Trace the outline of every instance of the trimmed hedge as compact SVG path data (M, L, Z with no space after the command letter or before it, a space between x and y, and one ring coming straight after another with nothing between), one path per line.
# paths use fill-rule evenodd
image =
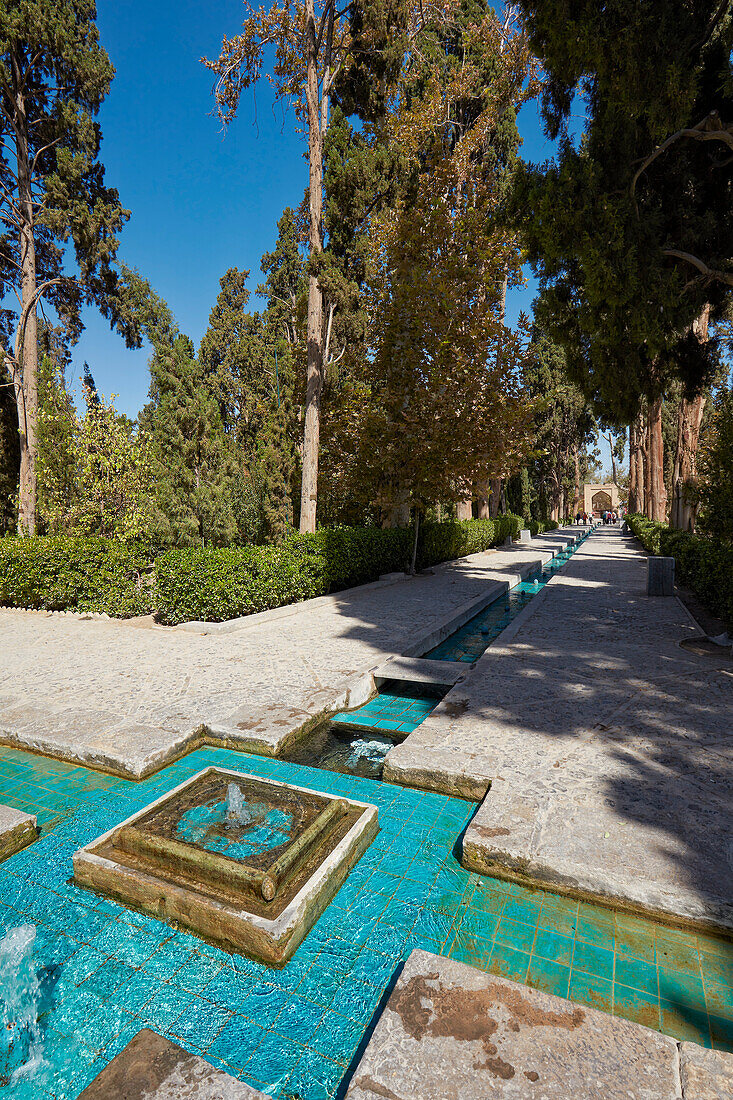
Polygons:
M190 620L221 621L296 602L377 579L381 574L407 570L412 558L414 527L391 529L367 528L329 528L312 535L293 535L279 546L175 549L159 555L153 563L151 550L100 538L58 537L0 538L0 605L61 610L101 611L123 617L157 611L163 623L174 624ZM495 519L423 524L419 533L417 563L419 569L479 552L517 535L524 523L520 517L509 514ZM533 534L554 525L533 524Z
M650 521L644 515L634 514L626 516L628 525L649 553L675 558L676 580L692 590L709 610L724 621L729 629L733 628L733 545L722 543L713 539L670 528L666 524Z
M294 535L278 547L172 550L156 559L157 606L162 622L173 624L190 620L221 621L299 601L375 580L382 574L407 570L411 561L415 528L341 528L323 529L312 535ZM494 520L475 520L441 524L428 522L419 531L417 567L422 568L483 550L517 534L523 522L518 517L507 515Z
M97 611L120 617L129 617L154 611L151 554L143 548L100 537L54 536L29 538L7 537L0 539L0 605L53 610Z

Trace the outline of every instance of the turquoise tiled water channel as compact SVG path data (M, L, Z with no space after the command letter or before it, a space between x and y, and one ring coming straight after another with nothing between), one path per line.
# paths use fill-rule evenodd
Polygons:
M506 627L547 582L548 577L542 576L535 582L521 582L505 595L501 596L437 646L424 655L428 659L472 663L476 661Z
M141 1027L150 1027L280 1100L323 1100L337 1095L394 971L415 946L450 955L470 964L710 1046L733 1049L733 945L713 937L683 933L544 892L529 890L464 871L453 856L454 845L475 806L455 799L224 750L201 750L138 784L7 749L0 749L0 802L34 808L44 828L38 842L0 865L0 920L4 930L28 921L36 925L46 1077L9 1084L0 1065L0 1093L16 1100L72 1100ZM228 954L164 924L72 886L72 851L211 763L372 802L379 807L381 831L287 967L278 971Z
M405 737L410 733L433 711L440 701L441 695L427 696L418 696L414 693L407 694L405 689L385 686L379 689L379 694L355 711L337 713L333 719L334 723L365 729L381 730L398 737Z

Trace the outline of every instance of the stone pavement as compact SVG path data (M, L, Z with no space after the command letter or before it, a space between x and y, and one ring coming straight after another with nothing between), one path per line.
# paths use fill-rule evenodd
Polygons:
M82 1092L77 1100L271 1100L266 1095L213 1066L202 1058L192 1054L149 1029L143 1029L134 1036L127 1045L97 1076Z
M642 1026L484 972L450 959L415 949L410 955L355 1069L346 1100L538 1100L726 1100L733 1080L733 1055L705 1049L693 1043L681 1043Z
M226 634L205 634L154 626L152 621L82 620L76 617L0 609L0 742L95 766L133 778L141 778L201 742L202 737L234 748L268 754L280 752L288 738L326 712L363 702L374 686L368 671L393 654L423 652L495 596L533 562L546 561L567 538L557 534L534 542L530 547L490 551L437 568L434 574L402 579L387 586L369 585L242 619L238 629Z
M733 672L728 665L681 649L678 642L701 632L677 599L645 596L646 560L636 541L614 528L601 527L524 610L425 722L386 757L385 779L479 799L490 789L464 835L462 861L468 868L700 924L733 930L733 856L732 825Z

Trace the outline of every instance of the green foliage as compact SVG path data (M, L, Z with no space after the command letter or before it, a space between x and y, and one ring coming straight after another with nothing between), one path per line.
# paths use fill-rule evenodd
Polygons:
M116 190L105 185L104 169L99 160L101 130L95 119L115 72L108 56L100 45L94 0L0 0L0 70L3 110L0 114L0 172L7 187L2 208L0 241L0 298L19 283L19 226L26 218L16 181L25 151L32 171L33 226L36 284L47 284L43 296L50 303L68 334L74 339L82 331L81 308L92 301L134 343L118 308L119 277L114 267L119 232L130 215L122 207ZM78 280L69 274L68 245L72 245L80 276ZM11 310L2 310L5 336L13 320Z
M57 536L11 537L0 539L0 605L55 610L98 611L122 618L150 612L153 608L152 557L146 548L105 538L55 535Z
M221 289L200 348L199 356L205 383L213 392L219 403L226 432L236 443L250 481L256 483L261 513L261 537L273 543L281 539L292 524L291 490L295 464L295 437L297 429L293 400L294 366L288 337L291 323L278 297L274 309L269 308L262 314L245 312L250 295L245 283L249 273L230 268L220 282ZM287 278L294 277L292 256L288 241L279 240L274 253L266 256L262 264L281 293L287 293L283 285ZM290 224L284 214L285 230L289 232ZM285 270L276 270L277 263Z
M47 355L41 359L40 385L38 488L39 521L45 533L60 534L74 531L78 536L95 535L129 541L148 535L151 524L152 485L146 440L141 438L128 418L117 413L113 404L99 394L87 366L83 389L86 411L80 420L65 386L62 366Z
M0 362L0 535L13 530L17 522L17 500L20 460L20 451L16 402L14 391L4 364Z
M733 626L733 545L711 538L671 529L665 524L654 522L639 514L627 515L627 523L649 553L675 558L675 573L677 582L691 589L711 612L722 619L730 630Z
M152 530L164 544L180 546L208 543L223 545L232 541L237 531L231 501L236 469L232 446L225 433L218 401L205 381L203 369L188 338L178 334L171 346L157 348L151 364L151 402L140 416L141 427L148 438L155 489L155 511Z
M700 479L698 492L701 508L698 520L700 529L712 536L728 542L733 542L733 388L724 389L716 396L713 415L705 429L698 464Z
M628 422L635 415L641 396L659 394L671 377L680 377L692 388L705 384L715 366L714 348L695 339L689 328L708 303L714 320L725 313L733 242L730 213L733 168L723 140L694 140L680 131L697 127L696 136L729 128L733 112L731 65L732 6L713 0L685 0L675 3L611 0L603 4L565 0L521 0L533 50L544 68L543 111L549 138L559 138L559 153L551 163L525 171L516 193L517 220L524 228L529 257L541 279L540 315L556 340L567 348L572 375L612 420ZM579 115L585 122L580 140L570 131ZM663 152L652 156L670 138Z
M158 594L158 609L163 622L177 623L189 620L220 621L261 611L321 595L328 589L324 559L315 543L296 538L279 547L257 547L173 550L156 559L156 575Z

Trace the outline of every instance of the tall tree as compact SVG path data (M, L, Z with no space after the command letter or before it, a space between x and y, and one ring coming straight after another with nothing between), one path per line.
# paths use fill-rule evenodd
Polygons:
M319 279L319 261L324 245L323 210L323 153L333 86L339 77L347 81L350 109L372 114L378 108L390 79L396 76L405 42L407 6L403 1L353 3L341 12L334 0L307 0L302 4L284 0L267 10L244 6L247 14L241 34L224 39L219 59L204 61L217 75L216 100L221 118L227 125L236 114L242 91L256 84L262 75L265 51L274 46L275 58L269 77L278 100L294 107L297 119L307 131L309 174L307 194L308 218L309 279L306 336L306 378L300 525L302 531L315 531L321 407L324 378L324 345L327 338L323 288Z
M731 71L733 9L719 0L677 0L673 3L632 0L614 0L601 6L588 0L520 0L534 49L546 73L542 106L548 136L560 139L556 161L525 173L516 199L530 254L544 285L542 321L555 340L567 347L569 370L596 400L602 416L631 423L643 398L647 399L651 471L656 481L648 490L661 508L659 404L670 378L682 378L691 395L706 384L714 367L714 355L701 353L687 337L709 304L713 320L723 311L733 283L733 226L729 214L733 192L733 81ZM578 93L585 122L580 141L570 131Z
M293 331L295 306L289 311L285 279L278 280L279 295L263 314L246 312L249 294L246 284L248 273L230 269L221 280L221 291L209 319L209 325L201 344L199 356L207 384L218 398L226 431L240 452L261 509L265 536L270 542L279 539L292 524L291 490L294 467L294 438L295 434L293 348L288 338Z
M130 214L121 207L116 190L106 187L99 153L101 134L94 118L110 86L114 71L98 37L94 0L4 0L0 4L0 220L0 293L17 297L17 308L2 310L2 357L14 384L18 417L20 452L19 525L29 535L36 530L38 389L38 347L37 310L43 299L49 302L73 339L81 331L80 307L94 302L111 321L116 321L117 275L112 266L118 244L117 234ZM72 244L79 275L70 274L68 246Z
M13 383L4 363L0 363L0 534L5 534L17 525L17 500L19 480L20 454L17 410Z
M38 385L39 397L37 476L38 480L37 525L40 532L60 533L67 528L71 511L77 505L78 441L80 428L78 415L67 386L67 373L70 363L62 333L43 323L39 327L40 356ZM85 372L89 374L89 367L85 363Z
M340 449L357 455L355 492L377 503L386 518L393 510L413 506L419 515L434 503L460 500L477 480L504 463L517 466L525 444L528 407L519 394L520 368L524 353L521 339L504 328L499 316L500 287L508 266L518 266L517 241L496 216L502 200L483 164L482 155L507 108L526 94L527 42L514 40L501 63L494 66L491 87L485 88L486 57L501 57L501 26L493 13L481 8L478 20L423 27L426 57L408 58L398 85L398 99L379 138L401 153L403 180L391 202L369 218L369 242L365 298L369 332L361 363L353 367L358 383L341 415L340 429L349 436ZM448 60L445 65L434 64L429 47ZM448 29L459 38L446 55Z
M537 327L533 335L532 349L534 354L527 364L524 374L528 397L539 403L534 418L534 432L535 454L532 465L533 476L541 495L549 501L549 518L558 521L576 506L581 472L581 455L594 433L595 423L587 401L580 389L568 378L565 351ZM568 491L573 486L573 501Z

